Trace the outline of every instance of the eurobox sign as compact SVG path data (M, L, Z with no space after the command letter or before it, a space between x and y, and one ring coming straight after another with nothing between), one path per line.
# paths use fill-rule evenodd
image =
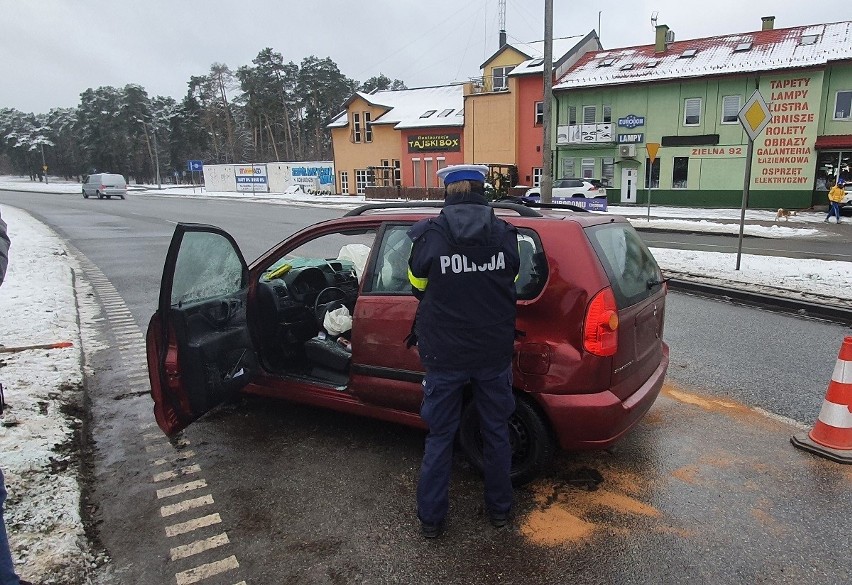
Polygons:
M638 116L631 114L625 117L617 119L617 125L620 127L625 127L631 129L645 125L645 116Z

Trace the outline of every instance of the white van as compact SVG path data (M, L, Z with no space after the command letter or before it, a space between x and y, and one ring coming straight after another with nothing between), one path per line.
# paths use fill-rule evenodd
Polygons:
M82 186L82 196L87 199L90 196L96 196L99 200L105 197L108 199L114 196L124 199L127 191L127 184L124 177L118 174L104 173L93 174L88 176Z

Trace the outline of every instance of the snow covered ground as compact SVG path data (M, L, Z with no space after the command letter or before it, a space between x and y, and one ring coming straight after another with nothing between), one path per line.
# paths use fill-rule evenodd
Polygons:
M12 247L6 280L0 288L0 342L8 348L34 344L71 341L69 348L0 353L0 378L9 408L0 423L0 465L5 473L9 496L6 507L6 520L17 568L24 578L43 583L88 583L96 558L88 548L79 513L80 497L74 441L81 425L82 386L81 323L92 322L96 309L79 300L86 297L87 283L73 280L76 263L57 234L22 210L2 204L0 214L9 225ZM794 296L821 295L848 304L852 273L849 262L796 259L743 254L740 272L735 270L735 254L654 248L653 253L667 274ZM646 221L646 209L612 205L609 212L626 215L637 227L738 233L739 210L725 209L718 210L653 207L651 222ZM746 234L780 238L794 237L823 238L829 246L831 234L808 226L823 221L824 213L804 212L786 222L774 223L775 212L750 210L746 214ZM364 202L363 197L333 197L300 194L263 196L264 201L291 205L320 205L347 210ZM54 181L47 185L16 178L0 177L0 188L80 194L80 184ZM198 188L182 187L148 191L166 197L235 197L260 199L250 194L208 193ZM51 274L49 285L43 275Z

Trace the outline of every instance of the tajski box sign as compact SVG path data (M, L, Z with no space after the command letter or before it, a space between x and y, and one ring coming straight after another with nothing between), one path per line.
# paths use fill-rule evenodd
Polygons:
M461 135L457 133L452 134L432 135L417 135L411 136L408 140L408 153L421 152L459 152L461 149Z

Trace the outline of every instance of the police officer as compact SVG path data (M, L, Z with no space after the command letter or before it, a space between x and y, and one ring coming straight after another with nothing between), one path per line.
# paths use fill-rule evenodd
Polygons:
M438 217L419 221L408 231L413 243L409 264L409 278L414 293L420 301L414 328L420 357L426 373L423 383L424 394L420 414L429 427L417 493L418 515L423 536L434 539L442 534L449 504L448 495L454 438L460 422L464 387L471 384L474 402L479 414L484 447L484 499L492 526L502 527L507 524L512 502L512 488L510 478L511 454L507 421L516 408L512 391L512 362L516 309L515 282L520 264L516 228L495 216L484 195L484 182L488 167L481 165L457 165L440 169L437 174L445 183L445 204Z

